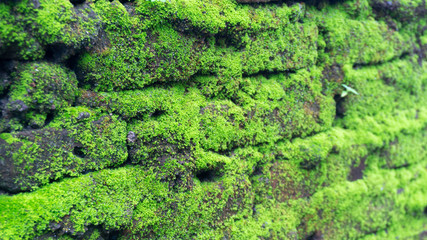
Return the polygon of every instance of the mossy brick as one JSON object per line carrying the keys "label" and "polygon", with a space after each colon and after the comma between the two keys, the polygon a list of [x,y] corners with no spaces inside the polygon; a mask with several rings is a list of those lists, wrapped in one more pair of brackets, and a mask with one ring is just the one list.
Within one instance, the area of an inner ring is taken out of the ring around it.
{"label": "mossy brick", "polygon": [[19,2],[1,3],[1,23],[2,29],[5,29],[0,37],[2,44],[0,52],[3,58],[9,59],[11,58],[15,59],[30,60],[40,59],[44,57],[49,47],[54,46],[53,50],[58,60],[63,60],[71,55],[68,51],[72,51],[80,48],[85,44],[87,48],[99,32],[101,25],[99,17],[93,12],[88,3],[78,8],[74,8],[70,1],[59,0],[51,1],[32,1],[24,0]]}
{"label": "mossy brick", "polygon": [[[425,3],[421,1],[350,0],[342,2],[266,3],[244,4],[234,0],[202,1],[179,0],[163,1],[115,1],[97,0],[73,5],[66,1],[40,2],[38,9],[31,5],[35,1],[1,4],[7,42],[0,49],[15,53],[10,58],[41,59],[47,49],[49,61],[63,62],[76,72],[79,82],[75,101],[68,101],[54,111],[41,104],[24,104],[33,108],[8,120],[1,136],[0,153],[8,162],[15,156],[26,183],[36,182],[33,192],[15,194],[0,191],[0,233],[4,239],[51,238],[55,236],[71,239],[119,237],[125,239],[360,239],[422,238],[425,234],[427,195],[425,189],[426,175],[425,131],[427,126],[425,36]],[[78,51],[72,61],[65,61],[71,52],[61,54],[61,46]],[[40,166],[47,166],[46,172],[30,175]],[[40,64],[59,66],[41,61],[22,65]],[[40,161],[47,153],[52,162]],[[55,151],[41,151],[55,144]],[[60,156],[66,147],[67,157]],[[17,101],[16,109],[24,106]],[[66,141],[65,147],[56,147]]]}
{"label": "mossy brick", "polygon": [[114,116],[106,116],[84,108],[67,108],[63,113],[64,115],[58,118],[43,129],[22,131],[13,134],[7,133],[2,134],[0,151],[4,157],[2,161],[3,167],[1,172],[2,188],[14,192],[32,190],[47,184],[51,181],[61,179],[67,176],[74,177],[88,171],[92,171],[119,165],[127,159],[126,138],[126,123],[119,120]]}
{"label": "mossy brick", "polygon": [[[31,63],[20,66],[18,71],[13,74],[14,80],[9,93],[9,101],[11,106],[16,101],[22,101],[29,110],[37,111],[41,113],[48,113],[49,111],[56,110],[69,106],[73,103],[77,93],[77,80],[75,74],[71,71],[61,66],[45,62],[39,63]],[[10,109],[12,112],[14,109]]]}
{"label": "mossy brick", "polygon": [[[60,109],[71,105],[74,101],[77,94],[77,80],[74,72],[60,65],[44,62],[26,63],[19,66],[16,71],[12,73],[12,81],[8,94],[7,102],[2,106],[4,121],[4,125],[2,132],[8,130],[14,131],[19,130],[28,125],[34,128],[40,128],[44,126],[48,115],[52,116]],[[12,126],[19,122],[19,126],[16,128]]]}
{"label": "mossy brick", "polygon": [[[216,39],[209,35],[198,36],[185,31],[180,31],[180,27],[175,24],[159,23],[146,30],[146,22],[151,20],[142,9],[148,7],[172,13],[174,7],[182,8],[180,3],[137,3],[136,6],[128,5],[131,9],[135,8],[135,14],[131,14],[118,2],[109,3],[100,0],[95,6],[95,10],[100,14],[107,12],[115,16],[119,15],[120,22],[111,22],[110,17],[103,20],[110,25],[107,31],[111,45],[105,49],[85,54],[79,59],[79,66],[83,75],[88,88],[101,91],[124,90],[140,89],[147,85],[158,82],[183,81],[188,80],[199,71],[218,75],[222,82],[228,82],[245,74],[252,74],[262,71],[279,71],[302,68],[314,63],[317,56],[316,52],[317,28],[313,23],[288,25],[284,27],[277,27],[274,23],[281,20],[274,14],[268,14],[265,21],[270,25],[266,30],[256,34],[252,30],[238,37],[237,43],[227,44],[227,37]],[[292,18],[294,10],[283,6],[283,10],[272,9],[280,16]],[[241,10],[243,15],[251,15],[251,9],[245,9]],[[217,22],[219,29],[224,23]],[[157,16],[150,16],[162,18],[161,14]],[[237,29],[235,33],[239,33],[241,29]]]}
{"label": "mossy brick", "polygon": [[316,11],[310,12],[311,17],[318,23],[319,31],[322,32],[323,37],[322,41],[319,45],[324,47],[324,50],[319,53],[321,61],[325,64],[371,64],[388,61],[404,54],[412,51],[413,36],[395,31],[389,28],[385,23],[369,19],[353,19],[344,11],[329,7],[325,7],[321,12]]}

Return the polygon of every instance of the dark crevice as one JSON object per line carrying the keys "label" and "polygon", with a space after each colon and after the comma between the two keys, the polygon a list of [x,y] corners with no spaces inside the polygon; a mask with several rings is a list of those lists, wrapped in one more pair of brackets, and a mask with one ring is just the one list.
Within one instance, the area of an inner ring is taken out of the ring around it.
{"label": "dark crevice", "polygon": [[54,112],[49,112],[46,117],[46,119],[44,125],[45,126],[46,126],[51,122],[52,122],[55,116]]}
{"label": "dark crevice", "polygon": [[154,118],[158,118],[166,113],[167,112],[159,109],[157,109],[152,113],[151,112],[150,117]]}
{"label": "dark crevice", "polygon": [[404,164],[400,165],[395,166],[397,165],[390,166],[386,166],[382,168],[389,169],[393,169],[395,170],[409,167],[411,165],[407,163]]}
{"label": "dark crevice", "polygon": [[336,104],[336,108],[335,119],[339,119],[344,117],[345,115],[346,110],[345,107],[345,98],[341,97],[341,95],[340,94],[336,94],[334,97],[335,102]]}
{"label": "dark crevice", "polygon": [[119,239],[121,235],[121,231],[117,230],[113,230],[111,231],[104,231],[105,235],[104,236],[105,239],[110,240],[117,240]]}
{"label": "dark crevice", "polygon": [[254,168],[254,172],[253,170],[252,174],[250,174],[250,177],[261,175],[263,174],[263,166],[258,165]]}
{"label": "dark crevice", "polygon": [[319,157],[316,157],[308,159],[304,159],[300,162],[300,166],[302,169],[309,170],[313,170],[317,168],[320,164],[322,159]]}
{"label": "dark crevice", "polygon": [[308,240],[322,240],[324,239],[323,237],[323,233],[322,235],[321,231],[316,231],[310,235],[305,239]]}
{"label": "dark crevice", "polygon": [[4,187],[0,186],[0,196],[2,195],[6,195],[11,196],[25,192],[28,192],[28,190],[21,191],[19,188],[9,189],[8,189]]}
{"label": "dark crevice", "polygon": [[358,69],[365,67],[377,67],[387,63],[389,63],[399,59],[403,59],[412,54],[414,53],[412,52],[403,52],[401,55],[397,56],[394,57],[386,61],[382,61],[371,63],[357,63],[353,64],[353,69],[357,70]]}
{"label": "dark crevice", "polygon": [[[3,86],[2,85],[2,83],[0,83],[0,86],[5,87],[4,88],[2,93],[1,91],[0,93],[0,101],[2,101],[4,98],[7,102],[8,97],[9,98],[8,94],[10,89],[10,84],[5,81]],[[0,79],[1,82],[2,79]],[[1,107],[0,105],[0,110],[1,108]],[[1,78],[1,75],[0,77]],[[1,105],[1,102],[0,103]]]}
{"label": "dark crevice", "polygon": [[[306,3],[305,4],[317,7],[319,9],[321,9],[327,6],[333,6],[342,3],[342,1],[340,0],[303,0],[302,2]],[[300,1],[291,1],[294,3],[298,3]]]}
{"label": "dark crevice", "polygon": [[70,0],[70,1],[75,7],[81,4],[85,3],[85,0]]}
{"label": "dark crevice", "polygon": [[[78,77],[76,70],[77,70],[78,63],[78,59],[79,61],[81,54],[84,52],[80,51],[79,52],[75,52],[75,54],[70,55],[69,58],[64,61],[64,65],[71,70],[75,72]],[[81,75],[80,77],[82,77]]]}
{"label": "dark crevice", "polygon": [[366,162],[367,156],[361,158],[359,163],[356,167],[356,163],[355,165],[354,161],[350,169],[350,173],[347,179],[350,181],[355,181],[363,178],[364,174],[364,171],[366,167]]}
{"label": "dark crevice", "polygon": [[9,191],[2,189],[0,186],[0,196],[3,195],[10,195],[10,192],[7,192]]}
{"label": "dark crevice", "polygon": [[5,60],[7,61],[0,61],[0,89],[4,89],[0,92],[0,99],[8,98],[8,93],[10,89],[10,87],[12,83],[12,79],[11,75],[15,70],[16,72],[17,66],[21,64],[17,61],[9,61]]}
{"label": "dark crevice", "polygon": [[126,143],[127,153],[127,157],[126,161],[125,161],[120,165],[122,166],[129,165],[133,165],[132,156],[131,152],[132,153],[136,151],[137,150],[134,150],[136,144],[134,143],[137,141],[137,137],[135,133],[133,131],[129,131],[127,135]]}
{"label": "dark crevice", "polygon": [[73,154],[81,158],[84,158],[86,155],[85,151],[84,153],[84,148],[79,146],[75,146],[77,147],[74,147],[73,152]]}
{"label": "dark crevice", "polygon": [[205,169],[198,171],[195,175],[195,177],[199,179],[201,183],[202,182],[212,182],[216,181],[220,176],[221,178],[221,174],[218,169]]}
{"label": "dark crevice", "polygon": [[257,211],[255,203],[254,203],[252,207],[252,217],[254,217],[257,213]]}
{"label": "dark crevice", "polygon": [[268,79],[271,78],[272,75],[281,74],[279,73],[285,74],[288,76],[296,73],[297,69],[289,69],[282,71],[280,71],[276,69],[271,69],[273,70],[267,70],[259,71],[255,73],[247,74],[249,73],[244,73],[242,74],[242,78],[254,77],[255,76],[260,76],[260,75]]}
{"label": "dark crevice", "polygon": [[419,55],[418,56],[418,63],[422,68],[422,64],[423,60],[427,60],[427,45],[423,45],[421,40],[421,36],[423,36],[425,31],[427,30],[427,26],[425,26],[421,29],[419,28],[417,33],[416,36],[416,41],[419,47],[420,48],[415,48],[415,54]]}
{"label": "dark crevice", "polygon": [[52,44],[46,46],[45,49],[46,54],[45,55],[45,60],[51,62],[58,63],[66,61],[71,56],[76,54],[76,49],[74,49],[64,44]]}

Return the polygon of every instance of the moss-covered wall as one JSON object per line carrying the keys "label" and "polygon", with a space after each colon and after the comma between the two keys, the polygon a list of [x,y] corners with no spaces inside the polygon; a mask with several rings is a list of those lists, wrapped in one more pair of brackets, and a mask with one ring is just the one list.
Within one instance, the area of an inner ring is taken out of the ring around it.
{"label": "moss-covered wall", "polygon": [[272,1],[230,0],[69,0],[5,0],[0,5],[0,239],[312,239],[425,239],[427,234],[427,8],[425,0]]}

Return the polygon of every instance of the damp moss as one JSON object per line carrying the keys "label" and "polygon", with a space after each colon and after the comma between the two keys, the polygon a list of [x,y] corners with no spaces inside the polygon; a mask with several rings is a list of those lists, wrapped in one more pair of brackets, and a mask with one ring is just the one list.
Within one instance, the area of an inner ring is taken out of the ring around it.
{"label": "damp moss", "polygon": [[1,176],[5,183],[1,186],[11,191],[28,190],[33,190],[54,180],[58,180],[66,176],[77,176],[86,171],[92,171],[119,165],[127,159],[126,138],[126,123],[119,120],[114,116],[103,116],[91,110],[81,107],[76,109],[67,107],[58,118],[42,129],[11,134],[5,133],[1,135],[5,141],[1,148],[2,152],[9,152],[3,162],[14,174],[2,171]]}
{"label": "damp moss", "polygon": [[[426,179],[425,129],[427,125],[426,92],[426,63],[418,42],[423,42],[418,33],[425,24],[420,16],[421,1],[396,3],[382,15],[377,6],[390,1],[348,1],[332,4],[320,3],[240,4],[233,0],[211,1],[97,1],[74,7],[68,1],[40,2],[39,8],[29,7],[30,1],[0,6],[4,18],[22,17],[35,24],[31,31],[23,30],[27,25],[18,24],[14,30],[6,20],[9,47],[31,34],[44,45],[64,44],[73,47],[86,42],[91,43],[75,58],[80,90],[76,88],[76,80],[71,80],[72,98],[67,95],[40,97],[23,80],[12,84],[9,102],[15,102],[15,112],[23,107],[20,101],[31,109],[25,114],[26,120],[39,129],[0,134],[0,152],[17,172],[16,178],[5,178],[10,186],[27,187],[31,192],[0,196],[0,233],[6,239],[22,238],[27,239],[54,234],[77,238],[96,230],[93,237],[114,232],[124,239],[288,239],[322,238],[329,239],[373,239],[420,236],[425,229]],[[41,65],[58,73],[47,75],[46,79],[69,73],[65,68],[48,63],[26,63],[24,67]],[[16,79],[29,79],[40,76],[29,69],[16,73]],[[53,99],[60,107],[54,111],[44,104],[44,99]],[[22,130],[29,124],[11,122],[13,129]],[[359,94],[341,95],[345,89],[343,83]],[[91,34],[103,36],[93,46]],[[11,173],[0,168],[1,177]],[[415,17],[403,24],[409,15]],[[51,110],[52,116],[42,115]],[[407,10],[419,11],[411,15]]]}
{"label": "damp moss", "polygon": [[100,24],[98,17],[90,13],[94,11],[83,11],[74,8],[71,2],[61,0],[32,2],[34,1],[22,0],[24,1],[9,3],[1,3],[1,24],[6,31],[2,31],[0,38],[4,44],[1,49],[10,55],[25,60],[32,60],[44,58],[47,46],[55,45],[77,49],[84,43],[88,44],[98,32]]}
{"label": "damp moss", "polygon": [[49,63],[34,63],[22,65],[14,75],[14,82],[11,87],[9,95],[9,102],[22,101],[29,109],[44,113],[49,112],[49,110],[58,110],[71,104],[75,100],[77,89],[77,80],[75,74],[62,66]]}
{"label": "damp moss", "polygon": [[[153,179],[153,174],[145,173],[138,168],[127,168],[103,171],[94,174],[90,174],[74,179],[68,179],[60,183],[54,183],[31,194],[21,194],[11,197],[0,196],[2,208],[1,207],[2,236],[7,239],[19,238],[28,239],[45,232],[50,222],[62,223],[67,229],[66,233],[84,232],[84,227],[91,223],[95,225],[103,223],[111,229],[122,226],[130,221],[133,207],[144,197],[143,192],[148,195],[157,195],[162,198],[164,186]],[[68,219],[62,219],[66,215],[73,216]],[[91,206],[86,204],[92,202]]]}
{"label": "damp moss", "polygon": [[22,130],[23,127],[29,126],[33,128],[40,128],[44,126],[47,121],[48,117],[52,117],[58,110],[71,105],[74,101],[77,94],[77,80],[74,72],[58,64],[54,64],[45,62],[39,62],[35,63],[25,63],[19,66],[17,70],[12,73],[13,82],[9,89],[8,98],[5,104],[3,112],[5,116],[4,122],[2,128],[2,132],[7,130],[12,131]]}
{"label": "damp moss", "polygon": [[[16,16],[12,13],[12,9],[16,5],[9,5],[5,3],[0,3],[0,23],[2,31],[0,38],[2,43],[0,49],[1,54],[7,53],[15,55],[23,59],[38,59],[44,56],[44,51],[36,39],[29,34],[24,30],[25,24],[23,24],[20,15]],[[15,47],[15,52],[10,50],[10,48],[14,49]]]}
{"label": "damp moss", "polygon": [[[304,13],[295,14],[297,6],[289,9],[285,6],[272,8],[273,13],[264,12],[249,8],[241,8],[233,3],[212,4],[209,13],[215,15],[223,11],[230,11],[230,19],[234,19],[236,27],[230,34],[225,27],[225,21],[220,16],[213,21],[201,21],[192,17],[205,15],[203,9],[198,9],[197,14],[181,15],[182,11],[188,7],[186,2],[156,3],[137,2],[135,8],[135,14],[130,14],[121,3],[115,1],[111,3],[104,1],[98,1],[93,9],[100,14],[113,14],[119,22],[112,22],[110,17],[102,19],[109,25],[107,30],[111,45],[102,51],[84,54],[79,61],[79,65],[85,73],[86,87],[99,91],[127,90],[140,89],[147,85],[157,82],[184,81],[189,79],[199,71],[217,75],[223,83],[231,83],[244,74],[252,74],[262,71],[280,71],[292,69],[299,69],[314,63],[317,56],[316,51],[317,29],[315,25],[311,23],[277,26],[276,22],[285,21],[295,21]],[[202,28],[212,34],[224,31],[224,38],[215,38],[211,35],[196,35],[189,33],[178,23],[156,20],[157,18],[172,17],[185,18],[189,23],[189,27]],[[248,31],[242,31],[242,27],[252,14],[252,11],[260,13],[259,19],[255,20],[260,26],[248,26]],[[152,15],[147,19],[147,8],[154,12],[161,11],[159,15]],[[235,35],[236,41],[229,43],[228,35]],[[202,6],[206,4],[198,1],[190,3]],[[263,34],[253,34],[258,28]],[[158,24],[146,23],[151,21],[159,22]]]}
{"label": "damp moss", "polygon": [[348,16],[347,12],[327,6],[321,11],[311,11],[310,16],[318,23],[320,30],[325,33],[323,36],[327,45],[323,52],[322,61],[327,64],[370,64],[387,61],[400,56],[405,53],[411,51],[411,40],[413,40],[410,35],[404,34],[391,30],[385,23],[374,20],[370,18],[356,20]]}

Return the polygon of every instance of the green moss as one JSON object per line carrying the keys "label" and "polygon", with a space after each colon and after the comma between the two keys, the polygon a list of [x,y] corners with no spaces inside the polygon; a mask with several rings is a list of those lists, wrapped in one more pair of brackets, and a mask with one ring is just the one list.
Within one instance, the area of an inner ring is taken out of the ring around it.
{"label": "green moss", "polygon": [[39,128],[44,126],[48,114],[53,114],[62,108],[70,106],[73,103],[77,93],[77,82],[75,74],[69,70],[59,65],[43,62],[38,63],[29,63],[21,65],[17,71],[13,74],[14,80],[10,88],[8,102],[5,110],[9,112],[9,118],[12,118],[9,127],[5,126],[6,129],[19,130],[23,127],[17,128],[13,127],[14,121],[18,122],[22,125],[29,125],[36,128]]}
{"label": "green moss", "polygon": [[62,114],[45,128],[39,130],[20,133],[2,135],[2,138],[6,140],[6,144],[1,147],[1,151],[6,151],[12,154],[5,159],[5,163],[15,173],[10,176],[5,174],[2,178],[8,178],[11,183],[6,183],[3,187],[12,191],[23,190],[30,190],[46,184],[53,180],[58,180],[66,176],[77,176],[85,171],[96,170],[119,165],[127,159],[126,138],[126,125],[123,121],[118,120],[116,116],[104,116],[88,109],[79,107],[81,108],[66,108]]}
{"label": "green moss", "polygon": [[17,3],[1,3],[0,8],[0,16],[2,29],[5,29],[0,36],[0,38],[4,44],[1,50],[6,52],[11,51],[6,48],[11,48],[16,51],[17,58],[27,60],[41,59],[45,54],[43,45],[48,45],[53,44],[75,48],[80,47],[82,43],[88,43],[98,33],[99,25],[99,21],[98,17],[90,14],[92,10],[86,11],[73,8],[71,2],[63,0],[33,2],[28,0],[24,0]]}
{"label": "green moss", "polygon": [[[137,168],[124,168],[111,171],[107,171],[86,175],[79,178],[69,179],[63,182],[51,184],[47,187],[30,194],[22,194],[11,197],[0,196],[1,208],[1,229],[2,235],[5,239],[9,239],[19,237],[24,239],[28,239],[44,232],[50,222],[61,222],[64,216],[70,214],[72,216],[68,221],[64,219],[64,224],[69,226],[70,230],[76,233],[84,231],[84,226],[88,224],[96,224],[104,223],[107,228],[114,229],[126,223],[129,224],[131,216],[127,212],[132,210],[135,205],[145,196],[141,194],[144,190],[146,195],[157,195],[161,197],[163,188],[162,184],[154,182],[152,174],[146,174]],[[92,202],[91,206],[85,204]]]}
{"label": "green moss", "polygon": [[[211,1],[140,1],[126,2],[98,0],[73,8],[69,1],[40,2],[39,8],[30,7],[31,1],[0,5],[0,14],[5,31],[1,37],[8,47],[23,44],[21,49],[29,49],[27,40],[45,46],[62,45],[75,49],[88,42],[75,67],[79,75],[79,89],[74,75],[59,65],[41,62],[23,64],[14,75],[2,128],[13,133],[0,134],[0,152],[4,158],[0,163],[14,169],[15,177],[0,167],[1,188],[16,187],[33,192],[0,196],[0,234],[6,239],[28,239],[57,233],[69,237],[98,237],[117,230],[123,239],[300,239],[322,237],[326,239],[374,239],[414,237],[425,231],[426,179],[425,129],[427,125],[426,91],[427,77],[426,62],[416,44],[423,43],[422,1],[391,1],[392,7],[378,11],[385,1],[347,1],[330,5],[325,3],[305,4],[239,4],[233,0]],[[359,92],[342,97],[343,84]],[[29,126],[41,129],[12,132]],[[28,60],[41,57],[35,55],[29,51]],[[103,37],[91,42],[97,34]]]}
{"label": "green moss", "polygon": [[116,89],[139,89],[154,82],[171,80],[176,81],[188,79],[192,75],[198,70],[197,65],[200,61],[200,56],[203,51],[203,47],[196,50],[197,46],[197,40],[184,36],[165,26],[164,28],[154,29],[151,33],[143,32],[138,29],[136,34],[115,39],[112,47],[102,53],[93,55],[87,54],[83,56],[80,62],[80,66],[87,72],[86,78],[86,82],[93,85],[94,90],[109,91]]}
{"label": "green moss", "polygon": [[395,31],[391,31],[385,23],[376,21],[370,18],[357,20],[350,18],[346,12],[330,7],[326,7],[320,12],[311,10],[310,14],[319,25],[320,31],[324,32],[324,40],[328,43],[321,57],[322,61],[326,64],[369,64],[388,61],[405,53],[410,51],[412,47],[410,43],[412,39],[407,35]]}
{"label": "green moss", "polygon": [[[111,46],[100,52],[94,52],[86,54],[80,59],[79,64],[86,74],[87,87],[95,90],[104,91],[141,89],[145,86],[156,82],[175,81],[184,81],[189,79],[199,71],[218,75],[225,87],[232,88],[231,84],[243,74],[253,74],[263,71],[280,71],[292,69],[299,69],[315,62],[317,56],[316,52],[317,28],[313,23],[277,26],[276,22],[296,21],[299,17],[294,16],[297,7],[289,8],[285,6],[268,9],[273,12],[265,15],[267,9],[260,11],[249,8],[241,8],[232,3],[224,3],[217,6],[211,2],[210,11],[203,11],[203,7],[197,9],[197,13],[183,12],[187,8],[187,4],[206,5],[198,1],[189,3],[183,2],[157,3],[137,2],[135,9],[136,15],[130,15],[120,3],[116,2],[111,3],[99,0],[95,5],[95,11],[101,15],[106,14],[117,16],[117,22],[112,22],[110,17],[103,19],[109,25],[108,32]],[[212,34],[222,30],[226,36],[216,39],[210,36],[196,36],[187,33],[185,26],[170,24],[155,19],[170,15],[179,18],[184,18],[190,23],[188,27],[201,28]],[[219,17],[212,21],[198,20],[198,15],[202,16],[206,13],[216,15],[224,11],[230,11],[231,16],[225,18]],[[242,32],[243,25],[249,28],[247,22],[252,14],[256,15],[258,24]],[[224,25],[232,19],[235,26],[230,33]],[[147,19],[148,10],[161,13],[157,15],[152,15]],[[260,29],[264,34],[254,34],[255,29]],[[236,39],[230,43],[228,37]],[[152,21],[159,22],[155,26]]]}
{"label": "green moss", "polygon": [[44,113],[48,112],[50,110],[56,110],[70,105],[75,99],[77,88],[77,81],[74,73],[58,65],[47,63],[34,63],[23,65],[15,74],[15,80],[11,87],[9,102],[22,101],[29,109]]}
{"label": "green moss", "polygon": [[[198,88],[179,85],[172,87],[158,88],[148,88],[142,91],[130,91],[118,93],[103,93],[99,95],[100,101],[96,104],[106,111],[119,115],[131,122],[127,129],[135,134],[135,139],[128,143],[131,149],[130,156],[134,163],[141,163],[150,168],[154,167],[166,177],[172,177],[179,172],[185,172],[192,169],[199,170],[216,168],[224,163],[211,163],[213,157],[205,156],[211,151],[231,151],[236,148],[260,144],[272,143],[284,139],[289,139],[294,136],[306,136],[310,134],[328,129],[332,124],[334,108],[330,106],[331,98],[321,95],[320,71],[314,69],[310,72],[303,70],[289,77],[283,74],[273,75],[267,78],[260,76],[252,78],[241,79],[241,89],[236,89],[237,93],[234,101],[223,99],[208,99]],[[303,89],[314,94],[300,94],[299,89]],[[177,163],[182,158],[186,159],[182,166]],[[255,166],[256,162],[249,166],[245,169]],[[299,109],[290,113],[290,109]],[[293,90],[293,94],[285,93]],[[85,103],[91,105],[93,101]]]}
{"label": "green moss", "polygon": [[[12,9],[16,8],[16,4],[10,5],[5,4],[7,3],[0,3],[0,24],[2,31],[0,37],[2,43],[0,49],[0,53],[6,53],[19,55],[17,57],[24,59],[38,59],[44,56],[44,51],[36,39],[29,34],[24,30],[25,26],[22,20],[22,15],[13,15]],[[16,49],[16,52],[10,51],[10,48]]]}
{"label": "green moss", "polygon": [[[408,58],[410,59],[394,61],[377,67],[368,67],[358,70],[354,70],[350,68],[345,68],[346,76],[345,81],[352,82],[357,90],[363,94],[360,96],[349,96],[344,106],[348,109],[345,114],[350,118],[344,122],[346,126],[354,129],[359,128],[358,123],[351,120],[354,116],[370,116],[387,112],[398,112],[410,108],[415,109],[422,106],[426,96],[425,91],[422,86],[426,84],[427,79],[425,75],[425,67],[416,66],[416,58]],[[417,116],[416,112],[407,112],[415,118]],[[388,120],[384,119],[385,123]]]}

